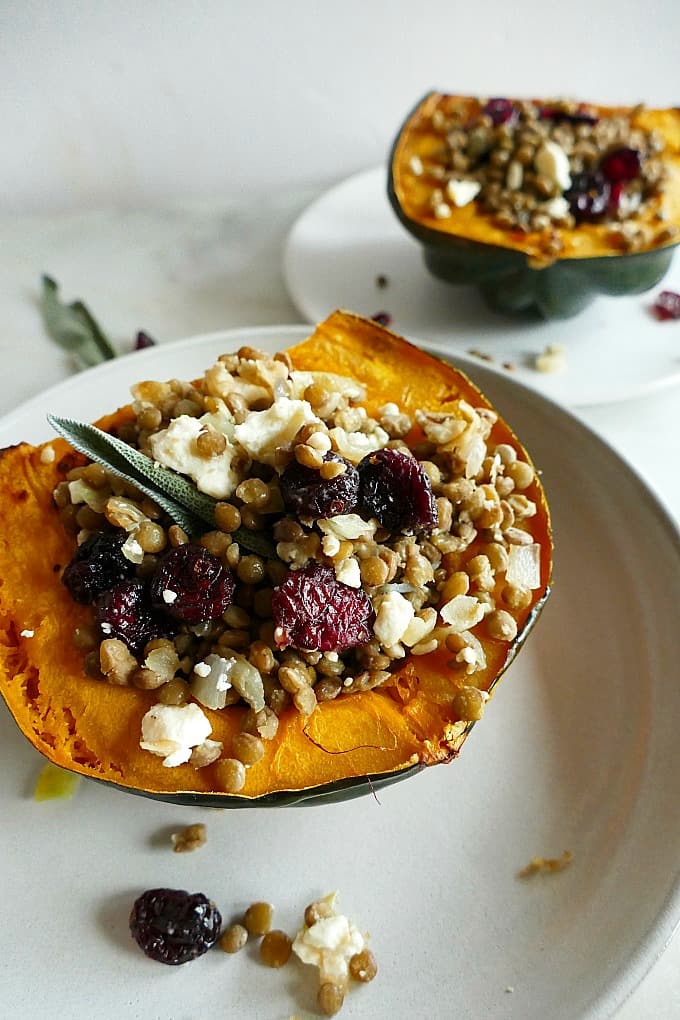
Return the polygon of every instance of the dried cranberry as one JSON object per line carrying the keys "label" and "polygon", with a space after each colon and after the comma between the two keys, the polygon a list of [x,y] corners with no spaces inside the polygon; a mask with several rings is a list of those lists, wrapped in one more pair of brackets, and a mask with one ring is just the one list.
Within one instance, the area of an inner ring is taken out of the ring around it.
{"label": "dried cranberry", "polygon": [[75,601],[84,604],[92,604],[98,596],[118,582],[132,576],[135,571],[135,565],[123,555],[121,548],[127,536],[119,532],[96,532],[80,545],[72,559],[63,572],[62,581]]}
{"label": "dried cranberry", "polygon": [[596,220],[604,215],[608,208],[610,197],[610,184],[603,174],[598,172],[581,172],[573,174],[570,188],[564,192],[564,196],[569,203],[571,213],[577,222],[592,221]]}
{"label": "dried cranberry", "polygon": [[516,118],[517,114],[517,110],[514,104],[511,100],[504,98],[491,98],[483,107],[482,112],[492,119],[494,127]]}
{"label": "dried cranberry", "polygon": [[151,601],[155,608],[163,611],[178,620],[194,624],[218,618],[232,604],[235,586],[235,580],[231,571],[215,556],[202,546],[186,543],[173,549],[163,557],[152,576],[150,586]]}
{"label": "dried cranberry", "polygon": [[667,290],[661,292],[656,299],[653,308],[656,315],[659,320],[676,320],[680,319],[680,293]]}
{"label": "dried cranberry", "polygon": [[614,181],[610,187],[610,191],[609,208],[613,211],[617,211],[621,203],[621,200],[625,190],[625,183],[622,181]]}
{"label": "dried cranberry", "polygon": [[202,893],[191,894],[183,890],[160,888],[146,891],[135,901],[129,920],[130,931],[143,952],[152,959],[170,965],[180,965],[195,959],[208,951],[219,937],[222,924],[221,914],[214,904]]}
{"label": "dried cranberry", "polygon": [[323,479],[318,470],[293,462],[284,471],[280,480],[280,489],[285,507],[291,513],[304,520],[315,520],[350,513],[357,507],[359,490],[359,476],[355,467],[334,452],[330,451],[324,455],[324,462],[333,462],[345,464],[345,472],[331,479]]}
{"label": "dried cranberry", "polygon": [[147,642],[154,638],[168,635],[172,629],[168,620],[154,611],[149,602],[144,582],[138,579],[131,579],[120,582],[101,595],[96,603],[96,619],[104,638],[118,638],[126,644],[134,655],[142,651]]}
{"label": "dried cranberry", "polygon": [[300,649],[339,652],[367,643],[372,638],[372,628],[375,616],[370,599],[363,590],[353,588],[337,580],[332,569],[317,563],[313,563],[300,570],[289,572],[272,595],[272,611],[277,645],[282,648],[292,645]]}
{"label": "dried cranberry", "polygon": [[392,322],[392,316],[389,312],[385,311],[379,311],[371,316],[373,321],[384,327],[389,327]]}
{"label": "dried cranberry", "polygon": [[148,334],[144,331],[139,330],[136,336],[134,346],[134,350],[142,350],[156,345],[156,341]]}
{"label": "dried cranberry", "polygon": [[600,169],[605,178],[610,182],[629,181],[639,176],[641,168],[641,155],[638,150],[628,147],[623,147],[609,153],[601,160]]}
{"label": "dried cranberry", "polygon": [[599,117],[587,111],[584,107],[579,107],[576,111],[568,113],[556,107],[549,107],[544,106],[539,108],[539,119],[547,119],[562,120],[568,123],[579,124],[577,123],[593,124],[597,123]]}
{"label": "dried cranberry", "polygon": [[429,477],[420,463],[407,453],[391,448],[386,448],[366,456],[359,464],[361,506],[364,516],[377,518],[381,526],[392,532],[430,531],[438,525],[438,515]]}

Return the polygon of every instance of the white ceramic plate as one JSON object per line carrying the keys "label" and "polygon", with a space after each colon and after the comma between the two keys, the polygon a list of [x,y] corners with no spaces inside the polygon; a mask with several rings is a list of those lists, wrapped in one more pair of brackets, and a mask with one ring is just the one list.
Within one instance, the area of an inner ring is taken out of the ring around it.
{"label": "white ceramic plate", "polygon": [[[66,1016],[191,1020],[220,1014],[262,1020],[314,1015],[315,974],[293,963],[278,973],[259,965],[255,945],[233,958],[218,951],[179,969],[148,962],[129,938],[127,920],[133,899],[149,887],[168,886],[207,892],[230,919],[254,899],[268,898],[277,906],[276,925],[294,931],[306,902],[332,889],[340,888],[344,910],[370,932],[381,971],[373,984],[352,988],[342,1016],[397,1020],[435,1016],[515,1020],[601,1020],[612,1016],[670,939],[679,911],[680,769],[677,607],[680,603],[680,543],[675,529],[643,484],[617,456],[579,422],[548,401],[479,366],[474,377],[508,418],[541,466],[553,511],[556,540],[555,589],[532,637],[508,673],[458,760],[368,797],[339,805],[302,809],[193,810],[147,800],[84,781],[72,802],[34,803],[30,794],[42,760],[19,733],[5,708],[0,709],[0,872],[4,877],[0,949],[3,1014],[59,1020]],[[283,327],[234,331],[143,351],[75,377],[19,409],[0,424],[0,443],[49,436],[43,415],[50,410],[89,418],[126,400],[128,384],[139,378],[195,377],[218,354],[247,342],[273,349],[301,338],[302,328]],[[551,877],[520,881],[516,873],[535,855],[556,856],[567,848],[576,854],[572,868]],[[170,848],[170,833],[199,819],[208,825],[208,844],[193,854],[175,855]]]}
{"label": "white ceramic plate", "polygon": [[[399,223],[386,198],[386,169],[379,167],[355,175],[329,190],[306,209],[291,230],[285,251],[284,270],[289,293],[301,314],[314,323],[325,317],[330,308],[341,306],[369,316],[384,310],[392,315],[394,330],[457,356],[475,348],[494,359],[492,366],[503,373],[506,361],[514,365],[513,377],[566,406],[579,407],[621,400],[647,393],[680,380],[680,325],[656,320],[649,309],[661,289],[680,290],[680,263],[676,258],[662,284],[645,294],[631,297],[600,297],[575,319],[551,322],[499,316],[488,309],[474,287],[454,287],[432,277],[424,265],[421,248]],[[565,368],[553,373],[537,372],[532,360],[550,344],[564,347]],[[381,274],[390,281],[383,290],[375,284]]]}

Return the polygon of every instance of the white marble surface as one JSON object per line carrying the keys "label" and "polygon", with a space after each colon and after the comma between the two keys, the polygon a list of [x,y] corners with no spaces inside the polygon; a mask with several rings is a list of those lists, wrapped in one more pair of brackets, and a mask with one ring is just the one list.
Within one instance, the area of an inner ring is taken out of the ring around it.
{"label": "white marble surface", "polygon": [[160,207],[177,199],[326,182],[381,161],[406,109],[432,87],[488,95],[577,94],[591,100],[671,105],[677,101],[680,6],[676,0],[576,0],[552,6],[543,0],[477,0],[471,3],[431,0],[421,5],[406,0],[343,0],[342,4],[312,0],[258,0],[246,4],[213,0],[4,0],[0,5],[0,122],[4,127],[0,158],[0,209],[5,211],[97,208],[110,203]]}
{"label": "white marble surface", "polygon": [[[7,370],[0,391],[0,412],[6,413],[30,396],[71,374],[69,358],[44,336],[36,307],[40,273],[47,272],[61,282],[66,298],[83,297],[124,353],[137,329],[144,328],[161,342],[231,326],[299,322],[299,316],[286,295],[280,269],[281,248],[288,228],[311,194],[307,190],[275,198],[263,197],[216,206],[201,204],[140,213],[105,211],[47,217],[8,217],[0,221],[0,357]],[[588,409],[579,416],[608,440],[650,484],[673,515],[680,522],[680,443],[677,426],[680,391],[672,388],[652,398]],[[676,939],[620,1011],[615,1020],[672,1020],[680,1016],[680,939]],[[669,325],[677,331],[680,352],[680,325]]]}

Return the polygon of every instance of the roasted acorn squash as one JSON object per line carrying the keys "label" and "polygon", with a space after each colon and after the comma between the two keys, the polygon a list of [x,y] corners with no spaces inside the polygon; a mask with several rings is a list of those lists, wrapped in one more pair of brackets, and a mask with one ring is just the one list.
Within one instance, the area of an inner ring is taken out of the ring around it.
{"label": "roasted acorn squash", "polygon": [[[632,131],[664,141],[663,151],[651,153],[665,175],[663,190],[653,190],[637,208],[637,196],[627,224],[621,222],[623,214],[615,213],[613,221],[605,209],[596,210],[590,221],[545,224],[537,231],[530,221],[503,224],[476,196],[447,201],[447,179],[473,178],[480,165],[472,160],[473,170],[465,171],[475,139],[465,138],[455,160],[443,174],[442,160],[446,160],[447,132],[452,124],[473,125],[486,108],[496,117],[489,129],[497,137],[509,109],[522,107],[521,100],[491,100],[485,105],[475,98],[432,93],[419,102],[400,127],[389,157],[388,196],[395,213],[406,229],[422,244],[426,266],[437,277],[453,284],[478,284],[487,303],[502,313],[537,311],[545,317],[565,318],[577,314],[599,294],[619,295],[640,293],[654,286],[666,274],[680,233],[680,110],[589,106],[585,115],[583,103],[561,121],[578,142],[578,125],[616,117],[627,120]],[[496,173],[509,204],[523,174],[536,168],[518,165],[514,182]],[[611,192],[618,204],[622,186],[631,178],[625,167]],[[532,102],[547,117],[554,115],[554,106]],[[444,202],[438,205],[431,196],[443,193]]]}
{"label": "roasted acorn squash", "polygon": [[[242,795],[227,795],[217,787],[213,766],[164,768],[158,758],[140,749],[140,721],[155,699],[153,692],[106,684],[83,675],[83,653],[73,646],[74,628],[91,619],[92,608],[76,604],[60,581],[60,573],[73,554],[74,539],[63,530],[53,504],[53,489],[80,458],[61,440],[54,440],[55,459],[50,463],[41,448],[24,444],[3,450],[0,462],[0,482],[4,492],[0,538],[0,690],[20,729],[39,751],[59,766],[137,793],[172,802],[222,806],[321,802],[354,797],[457,755],[473,723],[460,721],[451,704],[462,678],[446,664],[452,653],[444,651],[404,659],[387,686],[322,703],[307,720],[291,708],[281,717],[277,737],[266,745],[266,756],[249,770]],[[295,368],[305,370],[332,369],[364,383],[368,413],[391,401],[412,414],[418,407],[445,413],[457,397],[486,409],[490,403],[462,373],[370,321],[339,311],[317,327],[311,337],[288,352]],[[490,639],[482,622],[476,630],[486,652],[487,667],[475,677],[475,685],[489,693],[524,641],[549,593],[552,546],[548,507],[537,476],[526,491],[538,509],[527,525],[533,541],[540,546],[540,582],[531,593],[530,603],[514,612],[518,636],[511,642]],[[208,712],[215,739],[225,741],[238,731],[243,708]],[[527,458],[509,426],[500,417],[491,431],[493,443],[507,444]],[[100,423],[106,430],[130,419],[130,409],[123,409]],[[474,555],[480,536],[465,555]]]}

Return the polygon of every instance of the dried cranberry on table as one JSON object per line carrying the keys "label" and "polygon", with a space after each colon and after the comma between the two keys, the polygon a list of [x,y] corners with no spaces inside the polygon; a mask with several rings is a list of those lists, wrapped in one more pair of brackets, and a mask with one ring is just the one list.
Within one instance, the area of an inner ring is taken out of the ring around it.
{"label": "dried cranberry on table", "polygon": [[392,448],[385,448],[368,455],[361,461],[358,468],[361,486],[360,495],[363,514],[366,518],[376,518],[381,526],[392,532],[404,532],[431,531],[438,526],[437,508],[429,477],[420,463],[411,455]]}
{"label": "dried cranberry on table", "polygon": [[170,965],[180,965],[197,958],[209,950],[219,938],[222,922],[221,914],[213,902],[201,893],[191,894],[183,890],[159,888],[146,891],[134,903],[129,922],[130,931],[143,952],[152,959]]}
{"label": "dried cranberry on table", "polygon": [[363,590],[353,588],[337,580],[332,569],[317,563],[313,563],[297,571],[290,571],[272,595],[272,608],[275,639],[279,649],[291,646],[305,650],[342,652],[367,643],[371,639],[375,615],[370,598]]}
{"label": "dried cranberry on table", "polygon": [[145,331],[139,330],[136,336],[134,344],[134,350],[136,351],[152,347],[156,345],[156,341],[148,334]]}
{"label": "dried cranberry on table", "polygon": [[333,462],[345,465],[345,472],[331,479],[324,479],[315,468],[306,467],[294,461],[284,471],[280,480],[280,489],[283,501],[287,511],[304,520],[313,520],[351,513],[357,507],[359,488],[359,476],[355,467],[336,453],[330,451],[324,455],[324,463]]}
{"label": "dried cranberry on table", "polygon": [[131,579],[120,582],[101,595],[96,603],[96,620],[104,638],[117,638],[123,641],[134,655],[140,653],[148,642],[154,638],[168,636],[173,630],[171,621],[154,611],[150,603],[144,582],[138,579]]}
{"label": "dried cranberry on table", "polygon": [[371,316],[372,320],[384,327],[389,327],[392,323],[392,316],[389,312],[385,311],[378,311]]}
{"label": "dried cranberry on table", "polygon": [[78,548],[72,559],[63,572],[62,581],[75,601],[82,604],[91,604],[105,591],[109,589],[116,583],[134,575],[135,565],[122,554],[122,546],[127,536],[119,532],[97,532],[85,540]]}
{"label": "dried cranberry on table", "polygon": [[674,292],[666,289],[659,294],[653,306],[656,317],[661,321],[676,320],[680,320],[680,293]]}
{"label": "dried cranberry on table", "polygon": [[163,557],[151,578],[150,593],[153,606],[177,620],[192,624],[208,621],[220,617],[233,601],[235,582],[233,574],[219,559],[202,546],[187,543],[174,548]]}

